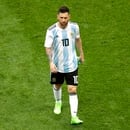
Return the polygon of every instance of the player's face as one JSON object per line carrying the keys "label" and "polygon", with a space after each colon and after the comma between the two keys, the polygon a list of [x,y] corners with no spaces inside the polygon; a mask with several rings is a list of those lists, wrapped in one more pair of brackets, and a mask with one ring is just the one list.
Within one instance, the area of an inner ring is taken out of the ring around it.
{"label": "player's face", "polygon": [[61,28],[65,28],[67,26],[69,19],[70,21],[70,17],[69,13],[65,12],[67,13],[59,13],[57,16],[58,22],[59,20],[59,24]]}

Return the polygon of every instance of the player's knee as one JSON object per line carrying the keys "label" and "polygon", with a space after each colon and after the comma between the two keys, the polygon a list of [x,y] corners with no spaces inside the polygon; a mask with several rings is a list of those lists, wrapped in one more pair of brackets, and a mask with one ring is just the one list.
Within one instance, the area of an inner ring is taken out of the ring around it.
{"label": "player's knee", "polygon": [[61,88],[61,84],[54,84],[53,87],[53,89],[58,90]]}
{"label": "player's knee", "polygon": [[68,93],[72,94],[77,93],[77,91],[76,87],[68,87]]}

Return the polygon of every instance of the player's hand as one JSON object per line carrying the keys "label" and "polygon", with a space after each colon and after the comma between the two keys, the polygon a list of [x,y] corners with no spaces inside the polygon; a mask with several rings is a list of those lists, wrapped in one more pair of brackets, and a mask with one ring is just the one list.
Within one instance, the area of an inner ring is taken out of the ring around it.
{"label": "player's hand", "polygon": [[80,58],[81,63],[84,63],[84,58]]}
{"label": "player's hand", "polygon": [[79,59],[80,63],[84,63],[84,56],[80,56]]}
{"label": "player's hand", "polygon": [[53,73],[57,73],[57,69],[56,65],[52,62],[50,62],[50,71]]}

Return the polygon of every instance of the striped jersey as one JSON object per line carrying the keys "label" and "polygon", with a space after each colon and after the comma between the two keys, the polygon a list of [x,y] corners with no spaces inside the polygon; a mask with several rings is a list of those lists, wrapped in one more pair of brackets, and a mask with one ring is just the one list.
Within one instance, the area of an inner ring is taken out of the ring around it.
{"label": "striped jersey", "polygon": [[76,50],[76,39],[81,37],[80,36],[79,27],[77,23],[69,22],[68,23],[67,27],[64,29],[63,29],[58,26],[58,22],[57,22],[47,29],[46,38],[45,37],[45,42],[44,46],[47,48],[51,48],[52,50],[52,60],[53,62],[56,66],[58,70],[58,72],[65,73],[71,72],[75,71],[78,67],[78,64]]}

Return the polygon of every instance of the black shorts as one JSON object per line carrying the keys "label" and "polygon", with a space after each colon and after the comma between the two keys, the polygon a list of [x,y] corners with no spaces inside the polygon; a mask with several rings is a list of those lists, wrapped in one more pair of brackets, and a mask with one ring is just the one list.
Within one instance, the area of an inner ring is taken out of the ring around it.
{"label": "black shorts", "polygon": [[59,72],[55,73],[51,73],[51,79],[50,83],[53,84],[63,84],[65,79],[67,85],[73,85],[77,86],[78,84],[78,69],[75,70],[75,71],[67,73],[61,73]]}

